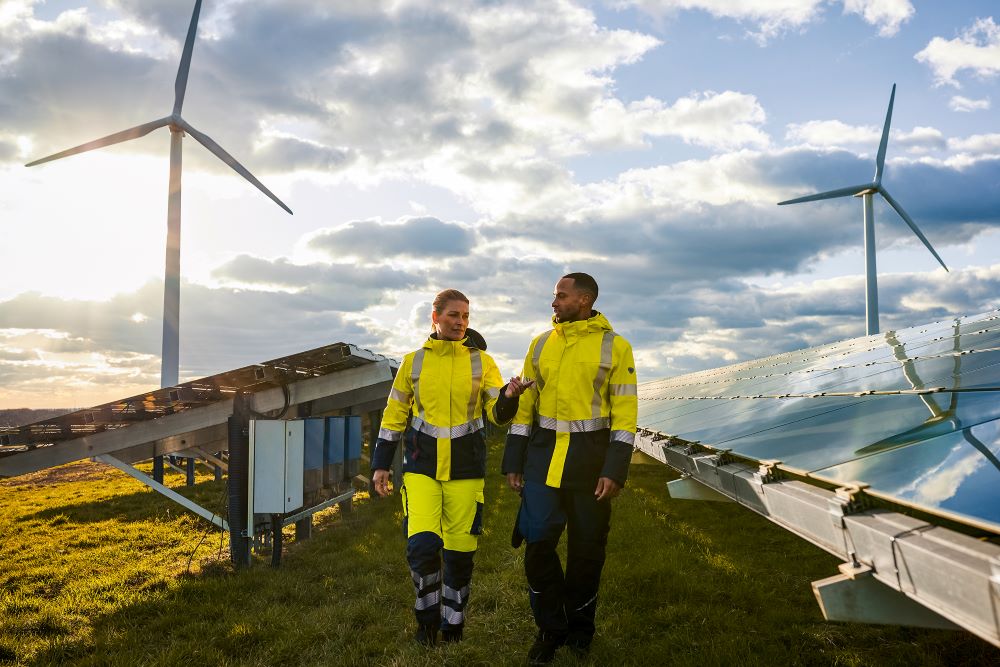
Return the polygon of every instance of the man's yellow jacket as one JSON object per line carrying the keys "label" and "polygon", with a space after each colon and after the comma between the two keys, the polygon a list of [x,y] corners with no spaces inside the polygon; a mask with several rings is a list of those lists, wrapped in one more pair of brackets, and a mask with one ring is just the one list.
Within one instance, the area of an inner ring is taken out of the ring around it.
{"label": "man's yellow jacket", "polygon": [[469,338],[458,341],[440,340],[433,334],[419,349],[406,355],[398,371],[388,398],[371,466],[372,470],[390,469],[399,441],[404,441],[403,471],[423,474],[440,481],[485,477],[486,447],[482,432],[484,416],[498,425],[510,421],[518,406],[518,399],[508,399],[503,392],[504,386],[499,371],[492,357],[472,344]]}
{"label": "man's yellow jacket", "polygon": [[535,379],[535,384],[523,394],[507,439],[502,468],[505,473],[523,473],[525,479],[558,488],[593,489],[599,477],[608,477],[623,486],[626,480],[635,437],[637,413],[636,371],[630,342],[613,331],[607,319],[596,310],[589,319],[567,323],[555,322],[552,329],[541,334],[532,341],[524,362],[523,377]]}

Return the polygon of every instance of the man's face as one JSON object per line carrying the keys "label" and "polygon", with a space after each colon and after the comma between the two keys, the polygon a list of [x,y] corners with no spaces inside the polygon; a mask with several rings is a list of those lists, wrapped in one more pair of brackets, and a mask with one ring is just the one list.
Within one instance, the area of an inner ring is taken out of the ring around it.
{"label": "man's face", "polygon": [[574,279],[569,278],[561,278],[554,288],[554,297],[551,305],[557,322],[570,322],[590,318],[591,312],[590,295],[576,288]]}
{"label": "man's face", "polygon": [[460,300],[451,300],[446,303],[442,313],[438,314],[432,310],[432,320],[436,331],[440,339],[456,341],[461,340],[464,336],[469,323],[469,304]]}

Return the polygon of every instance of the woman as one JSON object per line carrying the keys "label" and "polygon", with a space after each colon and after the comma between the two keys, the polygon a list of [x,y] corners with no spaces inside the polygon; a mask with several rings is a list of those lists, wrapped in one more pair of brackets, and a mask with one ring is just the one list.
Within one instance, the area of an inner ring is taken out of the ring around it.
{"label": "woman", "polygon": [[483,432],[483,415],[497,425],[510,421],[517,412],[518,397],[532,382],[515,377],[505,386],[494,360],[485,353],[485,340],[469,328],[469,299],[459,291],[450,288],[435,296],[431,318],[434,331],[420,349],[406,355],[393,383],[372,460],[373,483],[380,496],[388,495],[389,472],[399,440],[404,441],[402,498],[407,545],[407,558],[416,591],[415,613],[418,625],[415,640],[424,645],[435,645],[440,628],[443,641],[461,641],[474,557],[482,524],[486,447]]}

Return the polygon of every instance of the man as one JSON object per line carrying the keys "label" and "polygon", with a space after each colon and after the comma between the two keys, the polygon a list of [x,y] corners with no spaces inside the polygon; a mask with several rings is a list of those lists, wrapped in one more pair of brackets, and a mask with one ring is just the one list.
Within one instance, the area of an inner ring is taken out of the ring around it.
{"label": "man", "polygon": [[[536,381],[523,395],[507,439],[502,467],[511,488],[521,494],[522,500],[512,544],[516,547],[526,540],[525,567],[532,610],[539,632],[528,654],[530,665],[551,662],[557,649],[564,644],[580,657],[588,653],[593,636],[597,596],[610,523],[611,503],[625,484],[634,441],[637,411],[636,376],[631,346],[624,338],[614,333],[606,317],[592,309],[599,293],[596,281],[586,273],[570,273],[557,282],[552,303],[554,327],[533,339],[525,359],[522,378]],[[564,573],[556,548],[564,528],[568,529],[567,561]]]}

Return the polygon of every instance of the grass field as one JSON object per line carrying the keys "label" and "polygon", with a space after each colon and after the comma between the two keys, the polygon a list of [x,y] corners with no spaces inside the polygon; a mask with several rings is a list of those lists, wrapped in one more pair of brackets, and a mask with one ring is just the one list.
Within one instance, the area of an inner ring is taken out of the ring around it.
{"label": "grass field", "polygon": [[[228,543],[202,521],[123,474],[96,464],[80,463],[0,483],[0,664],[163,665],[476,665],[523,664],[533,633],[522,569],[523,552],[508,547],[516,501],[494,469],[487,480],[486,532],[480,543],[464,643],[426,650],[412,643],[412,590],[405,562],[397,497],[375,502],[362,495],[347,515],[331,510],[318,515],[312,539],[294,543],[289,530],[281,568],[271,569],[262,555],[248,571],[234,572],[228,563]],[[838,560],[736,505],[670,500],[663,487],[672,474],[664,465],[633,466],[630,485],[616,503],[598,614],[598,634],[589,663],[596,665],[1000,665],[1000,651],[967,633],[831,624],[822,620],[808,582],[835,574]],[[185,490],[176,474],[166,482],[208,507],[221,510],[225,487],[204,473],[196,486]],[[577,664],[561,651],[554,665]],[[490,459],[495,469],[500,456],[495,443]]]}

